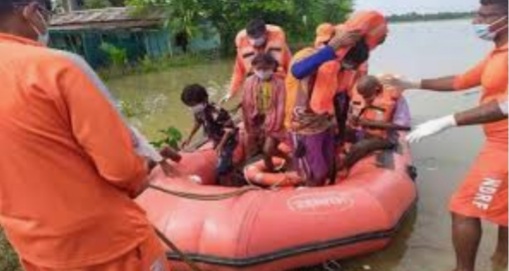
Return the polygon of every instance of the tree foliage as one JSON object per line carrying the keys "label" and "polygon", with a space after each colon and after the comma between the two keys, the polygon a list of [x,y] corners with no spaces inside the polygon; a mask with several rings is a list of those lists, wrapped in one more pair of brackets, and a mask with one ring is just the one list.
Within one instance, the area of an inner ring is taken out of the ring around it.
{"label": "tree foliage", "polygon": [[338,23],[344,19],[347,13],[351,12],[352,0],[225,0],[127,0],[127,4],[141,9],[154,7],[167,9],[169,13],[168,25],[175,31],[184,31],[191,35],[197,31],[197,27],[205,22],[209,22],[218,30],[221,37],[223,52],[227,52],[234,48],[233,43],[236,33],[243,28],[251,19],[262,18],[268,23],[280,25],[285,29],[290,40],[297,41],[310,40],[314,35],[314,29],[319,23],[326,22]]}
{"label": "tree foliage", "polygon": [[84,2],[84,8],[89,9],[97,9],[110,7],[111,5],[110,1],[106,0],[87,0],[85,1]]}
{"label": "tree foliage", "polygon": [[72,6],[78,6],[82,8],[89,9],[94,9],[112,7],[120,7],[125,6],[125,0],[54,0],[53,2],[56,9],[62,9],[67,10]]}

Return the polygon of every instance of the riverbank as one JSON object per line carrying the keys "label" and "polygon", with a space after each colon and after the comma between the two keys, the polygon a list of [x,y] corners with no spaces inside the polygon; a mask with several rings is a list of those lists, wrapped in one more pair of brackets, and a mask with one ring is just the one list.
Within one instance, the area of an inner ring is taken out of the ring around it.
{"label": "riverbank", "polygon": [[445,12],[429,14],[423,14],[412,12],[414,13],[401,14],[388,16],[387,18],[390,23],[411,22],[423,22],[438,21],[457,20],[473,18],[475,14],[474,12]]}
{"label": "riverbank", "polygon": [[154,72],[159,72],[175,68],[207,64],[222,58],[218,51],[211,51],[209,52],[184,54],[154,58],[146,57],[135,62],[118,65],[111,65],[104,67],[98,68],[97,72],[102,79],[106,81],[123,77]]}

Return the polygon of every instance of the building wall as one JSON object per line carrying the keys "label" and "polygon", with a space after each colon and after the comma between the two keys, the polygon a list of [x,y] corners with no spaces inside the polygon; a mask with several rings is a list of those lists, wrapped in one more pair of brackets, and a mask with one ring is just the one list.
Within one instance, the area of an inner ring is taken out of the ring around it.
{"label": "building wall", "polygon": [[168,34],[164,31],[156,29],[145,29],[141,30],[112,30],[108,31],[86,30],[62,31],[54,30],[50,30],[50,47],[73,52],[81,55],[94,67],[99,67],[109,65],[108,54],[101,49],[102,43],[108,43],[120,49],[125,49],[127,53],[128,62],[135,62],[141,59],[146,55],[153,57],[160,57],[170,53],[170,45],[168,42]]}
{"label": "building wall", "polygon": [[[219,33],[209,24],[205,23],[199,27],[199,31],[197,31],[189,38],[188,51],[196,53],[197,52],[207,51],[211,51],[219,48],[221,42]],[[171,34],[172,38],[172,42],[175,53],[183,53],[182,49],[175,45],[175,41],[176,33],[172,32]]]}
{"label": "building wall", "polygon": [[[175,45],[175,41],[173,33],[164,29],[122,29],[100,30],[60,30],[50,29],[50,47],[73,52],[82,55],[89,63],[94,68],[109,65],[108,55],[99,47],[105,42],[111,44],[120,49],[125,49],[127,53],[128,61],[135,62],[146,56],[153,57],[163,57],[169,55],[182,53],[182,50]],[[219,48],[220,42],[219,35],[215,32],[211,31],[195,35],[190,39],[188,48],[190,52],[210,51]]]}

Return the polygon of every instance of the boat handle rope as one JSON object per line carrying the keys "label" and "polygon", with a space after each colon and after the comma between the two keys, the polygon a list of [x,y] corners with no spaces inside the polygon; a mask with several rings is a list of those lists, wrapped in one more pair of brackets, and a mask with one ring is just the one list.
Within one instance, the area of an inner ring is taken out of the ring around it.
{"label": "boat handle rope", "polygon": [[158,229],[154,226],[153,226],[155,231],[157,235],[165,245],[175,252],[191,269],[193,271],[202,271],[195,262],[194,262],[171,241]]}
{"label": "boat handle rope", "polygon": [[153,184],[149,184],[148,187],[155,190],[163,193],[172,195],[178,197],[195,200],[202,201],[218,201],[233,198],[244,194],[251,191],[259,191],[264,189],[256,186],[249,186],[238,189],[234,191],[224,193],[216,194],[200,194],[178,191],[177,191],[166,188]]}

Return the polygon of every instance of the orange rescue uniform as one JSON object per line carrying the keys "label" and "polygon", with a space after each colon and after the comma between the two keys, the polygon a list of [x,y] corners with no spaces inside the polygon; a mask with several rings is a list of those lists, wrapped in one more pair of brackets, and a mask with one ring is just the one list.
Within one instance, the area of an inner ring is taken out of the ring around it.
{"label": "orange rescue uniform", "polygon": [[[323,114],[334,115],[334,99],[335,95],[342,92],[346,92],[351,96],[352,89],[359,78],[367,73],[367,63],[363,64],[356,70],[341,70],[340,60],[331,60],[321,65],[318,69],[314,78],[313,93],[309,98],[310,76],[300,80],[295,77],[291,72],[287,76],[285,81],[287,97],[285,108],[285,128],[291,129],[291,121],[293,114],[293,110],[297,107],[309,107],[315,114]],[[308,47],[296,53],[292,60],[292,65],[316,53],[317,49]]]}
{"label": "orange rescue uniform", "polygon": [[279,62],[278,72],[283,78],[287,74],[292,55],[286,41],[286,37],[284,32],[280,27],[273,25],[267,25],[267,40],[265,46],[262,48],[257,48],[252,45],[245,29],[241,31],[237,34],[235,42],[237,50],[237,56],[235,62],[234,69],[230,89],[230,95],[235,95],[243,85],[245,79],[253,72],[252,70],[251,63],[255,56],[260,53],[269,53]]}
{"label": "orange rescue uniform", "polygon": [[[97,267],[111,263],[125,262],[126,258],[156,259],[164,255],[162,246],[154,240],[154,233],[142,209],[131,199],[144,184],[147,173],[144,159],[136,154],[130,133],[118,112],[106,98],[103,84],[83,60],[75,55],[42,47],[30,40],[6,34],[0,34],[0,80],[2,87],[0,94],[0,182],[0,224],[28,270],[133,270],[120,267],[111,269]],[[147,253],[132,253],[141,250]]]}
{"label": "orange rescue uniform", "polygon": [[[483,125],[486,141],[472,168],[458,190],[453,196],[450,205],[451,211],[465,216],[482,218],[503,226],[508,226],[508,201],[507,197],[508,169],[508,124],[506,120]],[[503,101],[507,99],[508,77],[508,48],[507,44],[499,48],[494,49],[484,60],[471,70],[466,73],[455,78],[454,87],[459,90],[467,89],[481,85],[482,91],[480,103],[484,104],[494,100]]]}

